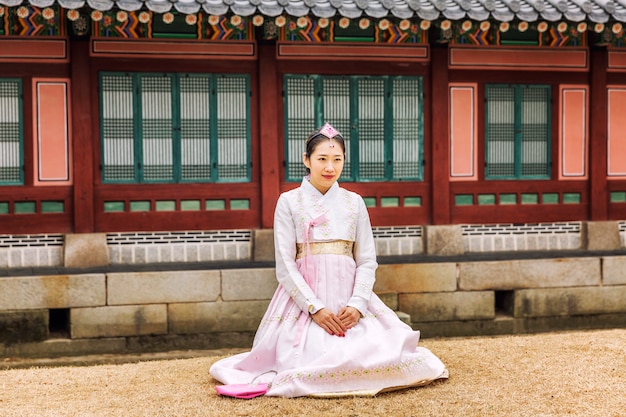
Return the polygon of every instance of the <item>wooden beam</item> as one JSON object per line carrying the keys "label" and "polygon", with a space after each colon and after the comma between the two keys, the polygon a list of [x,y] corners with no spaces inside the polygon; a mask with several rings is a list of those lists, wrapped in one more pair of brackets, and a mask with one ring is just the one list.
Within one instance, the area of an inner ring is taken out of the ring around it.
{"label": "wooden beam", "polygon": [[283,130],[279,128],[279,93],[280,88],[273,45],[260,45],[259,72],[259,131],[260,143],[259,148],[261,199],[261,228],[272,228],[275,207],[277,199],[280,193],[281,165],[284,159]]}
{"label": "wooden beam", "polygon": [[429,45],[413,44],[386,44],[364,43],[314,43],[292,42],[277,42],[276,52],[278,60],[322,60],[326,62],[337,61],[365,61],[369,63],[379,61],[387,63],[396,62],[430,62]]}
{"label": "wooden beam", "polygon": [[92,79],[90,70],[89,45],[87,41],[73,41],[72,46],[71,77],[72,81],[71,100],[73,108],[72,123],[74,182],[74,220],[73,224],[75,233],[86,233],[95,231],[94,210],[94,143],[98,143],[98,139],[92,136],[94,131],[92,127],[96,122],[92,118],[91,109],[92,99],[96,100],[98,95],[92,96],[92,91],[97,91],[91,84]]}
{"label": "wooden beam", "polygon": [[432,50],[431,95],[424,101],[427,106],[429,101],[432,109],[430,128],[432,148],[429,160],[430,164],[425,167],[431,170],[432,174],[432,223],[436,225],[449,224],[451,219],[450,186],[449,178],[450,174],[449,125],[449,94],[448,87],[449,83],[448,56],[447,44],[440,47],[434,47]]}
{"label": "wooden beam", "polygon": [[37,63],[41,64],[46,63],[65,63],[69,62],[68,44],[68,39],[59,37],[41,38],[7,37],[2,37],[0,44],[0,62],[5,63]]}
{"label": "wooden beam", "polygon": [[203,41],[195,40],[191,41],[171,40],[137,39],[102,38],[92,38],[90,53],[92,57],[109,57],[118,58],[129,57],[133,59],[140,59],[144,58],[159,59],[218,59],[256,60],[256,43],[252,41]]}
{"label": "wooden beam", "polygon": [[608,133],[607,122],[608,107],[607,102],[607,75],[608,55],[606,49],[592,49],[591,54],[591,70],[592,76],[590,81],[591,85],[590,92],[590,140],[589,144],[590,176],[590,195],[589,199],[590,211],[590,220],[599,221],[608,219],[607,162],[607,137]]}
{"label": "wooden beam", "polygon": [[449,49],[450,55],[449,65],[451,69],[474,69],[542,71],[589,71],[589,52],[587,48],[555,48],[487,46],[483,47],[465,46],[453,46]]}

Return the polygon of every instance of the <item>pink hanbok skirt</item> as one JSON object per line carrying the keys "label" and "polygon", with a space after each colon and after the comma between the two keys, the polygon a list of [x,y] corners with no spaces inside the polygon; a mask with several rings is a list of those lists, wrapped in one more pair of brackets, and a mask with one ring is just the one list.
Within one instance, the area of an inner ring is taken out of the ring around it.
{"label": "pink hanbok skirt", "polygon": [[[210,369],[210,374],[223,384],[236,384],[256,382],[269,382],[268,396],[296,397],[301,396],[349,396],[358,395],[371,396],[377,393],[406,387],[424,385],[434,380],[448,377],[448,372],[442,361],[426,348],[418,346],[420,334],[405,323],[372,292],[367,313],[356,326],[348,330],[344,337],[330,335],[308,318],[300,309],[286,292],[283,287],[279,285],[261,322],[256,334],[251,351],[225,358],[214,363]],[[309,255],[308,262],[312,262],[316,272],[316,294],[336,315],[352,296],[356,265],[351,257],[333,254]],[[304,259],[297,259],[299,271],[304,273]],[[302,313],[307,317],[306,321],[298,319]]]}

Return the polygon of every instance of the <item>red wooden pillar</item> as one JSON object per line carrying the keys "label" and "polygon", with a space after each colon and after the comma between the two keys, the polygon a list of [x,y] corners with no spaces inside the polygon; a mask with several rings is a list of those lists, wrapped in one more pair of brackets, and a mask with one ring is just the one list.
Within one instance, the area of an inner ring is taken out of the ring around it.
{"label": "red wooden pillar", "polygon": [[592,48],[591,52],[590,91],[590,140],[589,144],[590,176],[590,196],[589,200],[590,212],[590,220],[600,221],[608,218],[607,163],[607,137],[608,133],[607,128],[608,103],[607,84],[608,51],[604,48],[599,49]]}
{"label": "red wooden pillar", "polygon": [[430,129],[431,135],[431,154],[430,163],[432,175],[432,223],[436,225],[450,224],[451,218],[450,185],[449,181],[450,163],[449,134],[450,127],[449,116],[449,93],[448,89],[449,81],[448,58],[448,50],[447,45],[433,45],[432,49],[431,72],[431,125]]}
{"label": "red wooden pillar", "polygon": [[279,89],[277,75],[276,55],[275,44],[261,44],[259,48],[259,131],[260,144],[259,149],[261,196],[261,228],[272,228],[275,205],[280,192],[280,164],[283,159],[279,153],[281,150],[278,125],[279,121],[278,111]]}
{"label": "red wooden pillar", "polygon": [[91,76],[89,50],[89,41],[72,41],[70,45],[71,69],[72,136],[73,140],[74,198],[74,219],[73,224],[75,233],[84,233],[93,232],[95,227],[94,220],[94,144],[97,139],[92,137],[92,131],[91,102],[92,98],[91,93],[95,91],[90,84]]}

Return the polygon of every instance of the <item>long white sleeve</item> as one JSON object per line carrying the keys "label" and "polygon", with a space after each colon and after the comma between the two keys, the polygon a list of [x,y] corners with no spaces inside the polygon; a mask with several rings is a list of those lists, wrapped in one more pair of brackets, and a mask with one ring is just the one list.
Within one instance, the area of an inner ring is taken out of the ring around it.
{"label": "long white sleeve", "polygon": [[372,230],[369,215],[363,199],[359,198],[354,254],[356,265],[356,274],[353,294],[347,305],[355,308],[365,315],[372,292],[375,281],[375,272],[377,268],[376,253]]}
{"label": "long white sleeve", "polygon": [[298,270],[296,263],[296,244],[297,240],[296,229],[294,222],[294,215],[285,194],[282,194],[278,200],[274,218],[274,236],[275,250],[276,272],[277,280],[283,287],[302,311],[308,311],[308,307],[312,304],[315,310],[324,307],[323,303],[317,298]]}

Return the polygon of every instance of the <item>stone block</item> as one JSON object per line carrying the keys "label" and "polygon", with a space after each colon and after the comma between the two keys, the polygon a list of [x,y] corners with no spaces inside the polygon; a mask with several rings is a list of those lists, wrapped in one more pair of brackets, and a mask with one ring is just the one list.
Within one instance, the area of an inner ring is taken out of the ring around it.
{"label": "stone block", "polygon": [[573,316],[563,316],[528,318],[497,317],[493,320],[473,320],[438,322],[413,322],[412,327],[421,332],[421,338],[438,337],[461,337],[495,335],[507,335],[531,333],[579,330],[617,328],[626,327],[626,314],[603,314],[601,315]]}
{"label": "stone block", "polygon": [[[172,244],[161,244],[158,251],[159,255],[159,262],[166,263],[173,263],[172,254]],[[132,254],[133,253],[129,252],[130,256],[124,260],[124,264],[133,264],[132,258]]]}
{"label": "stone block", "polygon": [[127,273],[107,273],[108,305],[149,304],[187,302],[200,302],[217,300],[220,293],[220,270],[194,271],[186,271],[133,272]]}
{"label": "stone block", "polygon": [[11,249],[9,248],[0,248],[0,269],[4,269],[9,267],[9,254]]}
{"label": "stone block", "polygon": [[514,329],[514,333],[532,333],[562,331],[621,328],[626,327],[626,314],[599,314],[576,316],[562,316],[540,317],[515,319],[516,325]]}
{"label": "stone block", "polygon": [[47,247],[32,247],[14,248],[13,250],[21,253],[20,265],[11,265],[14,267],[30,267],[53,266],[63,266],[63,247],[59,246],[49,246]]}
{"label": "stone block", "polygon": [[167,352],[178,351],[184,354],[194,356],[193,350],[205,350],[210,349],[214,351],[210,354],[217,356],[230,355],[250,350],[255,335],[255,331],[248,331],[244,332],[228,332],[176,334],[126,337],[126,351],[143,355],[148,352]]}
{"label": "stone block", "polygon": [[424,253],[424,248],[422,236],[418,238],[407,238],[411,243],[411,250],[409,254],[420,254]]}
{"label": "stone block", "polygon": [[11,250],[9,253],[9,268],[16,268],[25,267],[23,258],[24,252],[21,248],[11,248]]}
{"label": "stone block", "polygon": [[18,310],[101,306],[106,304],[106,293],[105,276],[101,274],[81,274],[77,275],[60,275],[17,277],[8,277],[0,279],[0,310]]}
{"label": "stone block", "polygon": [[[76,360],[72,361],[71,357],[83,355],[99,355],[124,353],[126,346],[126,338],[99,338],[97,339],[50,339],[42,342],[22,343],[18,345],[7,346],[3,349],[0,345],[0,357],[42,358],[46,358],[67,357],[68,365],[84,364],[84,360],[77,362]],[[59,364],[58,360],[53,363]]]}
{"label": "stone block", "polygon": [[29,310],[27,311],[14,311],[0,312],[0,344],[11,345],[18,343],[37,342],[45,340],[48,336],[48,310]]}
{"label": "stone block", "polygon": [[244,301],[170,304],[168,308],[169,328],[170,333],[176,333],[180,334],[191,333],[230,332],[256,331],[263,316],[269,304],[269,300],[264,301]]}
{"label": "stone block", "polygon": [[233,261],[235,260],[239,260],[239,245],[236,243],[222,243],[222,256],[217,256],[214,260],[229,260]]}
{"label": "stone block", "polygon": [[102,233],[82,233],[80,234],[69,234],[65,235],[64,252],[64,264],[66,267],[81,268],[105,266],[109,265],[110,261],[106,238],[106,234]]}
{"label": "stone block", "polygon": [[554,259],[511,260],[484,262],[465,262],[459,264],[459,289],[467,291],[494,290],[502,290],[530,288],[559,287],[597,285],[601,282],[601,267],[599,258],[558,258]]}
{"label": "stone block", "polygon": [[583,231],[585,237],[586,247],[587,250],[617,250],[621,248],[621,241],[619,233],[619,224],[615,221],[589,221],[584,224]]}
{"label": "stone block", "polygon": [[252,257],[252,244],[253,243],[249,242],[245,244],[238,244],[238,260],[252,260],[251,255]]}
{"label": "stone block", "polygon": [[412,328],[420,331],[420,335],[422,339],[432,337],[456,337],[479,336],[487,336],[507,334],[515,334],[514,329],[515,321],[511,318],[495,318],[497,319],[479,320],[434,321],[428,322],[412,322]]}
{"label": "stone block", "polygon": [[375,239],[375,248],[377,256],[381,257],[384,256],[388,256],[392,253],[390,253],[389,243],[389,239]]}
{"label": "stone block", "polygon": [[626,256],[618,256],[614,257],[602,257],[602,279],[603,285],[626,285]]}
{"label": "stone block", "polygon": [[256,229],[252,231],[253,247],[253,261],[274,261],[275,257],[274,236],[273,229]]}
{"label": "stone block", "polygon": [[168,332],[167,317],[167,306],[163,304],[155,304],[153,305],[112,306],[89,308],[78,308],[70,310],[70,326],[71,338],[75,339],[82,338],[93,338],[164,334]]}
{"label": "stone block", "polygon": [[440,321],[465,320],[491,319],[495,317],[495,293],[491,291],[461,292],[424,293],[408,294],[399,294],[399,310],[408,313],[413,321],[419,322]]}
{"label": "stone block", "polygon": [[514,317],[535,317],[588,315],[622,313],[626,313],[626,286],[610,286],[608,287],[577,287],[517,290],[514,295]]}
{"label": "stone block", "polygon": [[374,288],[375,291],[390,291],[401,293],[433,292],[454,291],[457,289],[457,268],[455,263],[422,263],[418,264],[384,264],[379,266],[376,272],[376,280]]}
{"label": "stone block", "polygon": [[431,255],[447,256],[454,255],[459,255],[464,253],[464,246],[461,226],[457,225],[449,225],[431,226],[425,226],[426,242],[426,254]]}
{"label": "stone block", "polygon": [[[273,295],[278,285],[274,268],[257,268],[253,269],[241,269],[221,270],[222,282],[222,300],[227,301],[260,300],[269,300]],[[214,300],[205,300],[209,302]]]}

